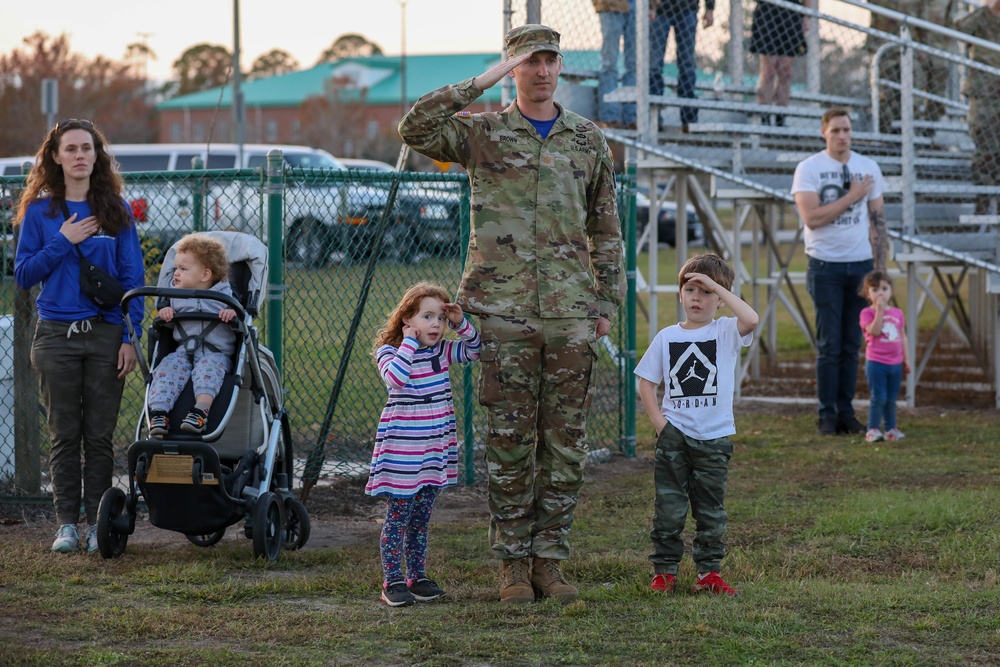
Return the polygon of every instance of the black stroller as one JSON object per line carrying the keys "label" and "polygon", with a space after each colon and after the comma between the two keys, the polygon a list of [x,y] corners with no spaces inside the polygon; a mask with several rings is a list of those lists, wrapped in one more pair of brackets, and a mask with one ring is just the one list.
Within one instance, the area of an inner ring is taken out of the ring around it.
{"label": "black stroller", "polygon": [[[229,280],[235,298],[214,291],[171,288],[177,244],[170,248],[164,260],[156,287],[141,287],[127,292],[121,306],[146,384],[146,398],[136,429],[135,441],[127,450],[128,493],[115,486],[104,493],[99,507],[97,529],[99,551],[105,559],[121,556],[134,529],[139,496],[144,497],[152,526],[182,533],[195,545],[209,547],[222,539],[228,527],[244,519],[244,535],[252,541],[255,556],[276,560],[282,548],[297,549],[307,542],[311,527],[305,506],[292,495],[293,467],[291,432],[279,375],[272,353],[260,343],[252,319],[257,315],[267,281],[267,248],[259,239],[240,232],[204,232],[224,243],[231,265]],[[131,300],[153,295],[161,308],[169,297],[213,299],[236,311],[237,317],[222,326],[231,326],[236,337],[235,359],[209,412],[205,433],[196,436],[177,428],[195,400],[190,380],[170,413],[171,431],[161,439],[150,439],[148,423],[148,395],[152,369],[177,346],[172,334],[175,323],[185,320],[219,320],[216,313],[178,313],[169,324],[156,317],[149,329],[148,360],[144,356],[128,315]]]}

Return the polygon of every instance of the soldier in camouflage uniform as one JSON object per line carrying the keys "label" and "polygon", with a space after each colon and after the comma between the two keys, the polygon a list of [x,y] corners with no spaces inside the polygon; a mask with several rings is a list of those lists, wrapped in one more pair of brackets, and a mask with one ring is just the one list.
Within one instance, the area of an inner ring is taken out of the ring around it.
{"label": "soldier in camouflage uniform", "polygon": [[[623,295],[622,239],[617,211],[612,157],[605,139],[594,123],[554,103],[553,96],[562,63],[557,31],[533,23],[510,30],[506,38],[508,59],[476,77],[434,91],[420,98],[398,126],[402,139],[417,151],[436,160],[457,162],[467,169],[472,188],[471,229],[467,261],[457,301],[465,311],[479,315],[482,340],[479,400],[488,410],[487,454],[491,548],[502,561],[501,601],[528,602],[538,595],[571,599],[577,592],[563,577],[559,563],[569,557],[568,536],[582,483],[586,452],[586,414],[594,395],[598,338],[607,334]],[[504,111],[472,114],[463,110],[509,73],[515,80],[517,99]]]}
{"label": "soldier in camouflage uniform", "polygon": [[[947,97],[950,69],[946,61],[917,50],[914,54],[914,88],[942,97]],[[889,9],[943,26],[948,24],[953,11],[954,0],[879,0],[878,4]],[[882,86],[879,90],[880,105],[879,128],[881,132],[900,132],[899,128],[893,128],[891,123],[900,120],[900,90]],[[891,47],[880,60],[879,78],[899,83],[901,71],[901,49]],[[910,27],[911,39],[919,43],[948,51],[953,49],[952,40],[925,29]],[[940,103],[916,98],[914,118],[924,120],[938,120],[944,113],[944,107]],[[872,12],[871,27],[895,35],[899,34],[900,22]],[[881,39],[869,38],[868,47],[872,54],[883,43]]]}
{"label": "soldier in camouflage uniform", "polygon": [[[964,91],[969,99],[968,123],[970,135],[976,146],[972,162],[973,179],[977,184],[995,186],[1000,185],[1000,78],[995,74],[969,67]],[[1000,0],[991,0],[987,4],[957,21],[956,28],[973,36],[990,41],[996,41],[1000,32]],[[995,68],[1000,68],[1000,52],[971,45],[969,49],[969,58]],[[979,196],[976,202],[976,214],[991,214],[991,196]]]}

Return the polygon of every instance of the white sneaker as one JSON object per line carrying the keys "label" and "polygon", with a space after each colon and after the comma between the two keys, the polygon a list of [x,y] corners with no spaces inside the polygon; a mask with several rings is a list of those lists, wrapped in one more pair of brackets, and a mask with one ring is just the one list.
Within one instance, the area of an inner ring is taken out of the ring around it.
{"label": "white sneaker", "polygon": [[[57,532],[55,540],[52,545],[51,550],[55,552],[66,553],[76,552],[79,548],[79,534],[75,524],[62,524]],[[96,532],[95,534],[95,545],[96,543]]]}
{"label": "white sneaker", "polygon": [[89,552],[95,552],[98,550],[97,529],[97,525],[90,525],[86,534],[86,550]]}
{"label": "white sneaker", "polygon": [[871,442],[883,441],[885,438],[884,434],[877,428],[873,428],[868,430],[866,434],[866,441]]}

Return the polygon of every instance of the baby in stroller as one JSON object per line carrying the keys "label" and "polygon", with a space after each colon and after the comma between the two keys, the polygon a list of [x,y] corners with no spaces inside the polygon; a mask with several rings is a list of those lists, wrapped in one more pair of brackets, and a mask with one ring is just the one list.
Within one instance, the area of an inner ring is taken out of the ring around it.
{"label": "baby in stroller", "polygon": [[[176,313],[195,312],[218,312],[219,321],[198,320],[183,322],[179,320],[174,324],[173,337],[179,347],[162,359],[153,373],[148,395],[150,436],[161,438],[169,433],[169,414],[189,379],[192,383],[196,402],[180,424],[181,431],[200,435],[204,432],[211,406],[232,366],[231,360],[235,347],[235,335],[231,328],[218,325],[230,322],[236,315],[235,311],[216,299],[186,298],[169,298],[169,305],[159,309],[158,316],[164,322],[172,322]],[[220,241],[202,234],[191,234],[183,238],[175,247],[173,286],[182,289],[210,290],[232,296],[232,290],[228,280],[229,264],[225,248]]]}
{"label": "baby in stroller", "polygon": [[[208,547],[220,540],[229,526],[244,520],[243,534],[253,541],[254,555],[275,561],[281,549],[300,549],[310,536],[308,510],[294,496],[292,431],[283,401],[280,369],[272,352],[260,343],[253,319],[259,314],[268,272],[267,247],[257,238],[237,231],[212,231],[188,235],[167,251],[156,287],[130,289],[121,302],[126,315],[133,299],[156,297],[159,315],[150,326],[148,355],[142,356],[136,331],[129,325],[130,340],[136,348],[146,385],[146,400],[136,426],[135,441],[127,449],[128,488],[113,487],[104,493],[98,511],[97,535],[99,551],[107,559],[121,555],[135,527],[139,497],[144,498],[151,525],[184,534],[196,546]],[[200,362],[218,356],[213,364]]]}

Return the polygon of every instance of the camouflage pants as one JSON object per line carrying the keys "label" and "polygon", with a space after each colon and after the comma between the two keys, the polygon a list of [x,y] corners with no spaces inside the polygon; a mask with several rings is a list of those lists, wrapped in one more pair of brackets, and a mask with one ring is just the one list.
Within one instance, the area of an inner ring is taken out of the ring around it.
{"label": "camouflage pants", "polygon": [[583,478],[586,455],[586,415],[595,391],[592,380],[597,352],[593,320],[520,318],[484,315],[479,319],[482,338],[479,402],[488,410],[488,431],[485,454],[488,471],[488,490],[491,519],[489,538],[492,550],[501,560],[535,556],[561,560],[569,557],[568,537]]}
{"label": "camouflage pants", "polygon": [[[974,182],[979,185],[1000,185],[1000,100],[989,99],[985,100],[971,96],[968,118],[970,135],[976,146],[972,161],[972,169]],[[977,198],[976,213],[982,214],[988,213],[990,197],[984,195]]]}
{"label": "camouflage pants", "polygon": [[[950,72],[947,61],[937,57],[921,54],[914,57],[913,67],[914,77],[914,90],[927,92],[942,97],[947,96],[947,88]],[[892,123],[901,120],[901,91],[887,86],[879,86],[879,130],[883,133],[900,133],[900,127],[892,127]],[[892,49],[883,56],[880,66],[880,78],[899,83],[901,75],[901,56],[898,49]],[[939,102],[914,97],[914,119],[935,121],[944,115],[945,109]]]}
{"label": "camouflage pants", "polygon": [[656,573],[676,574],[684,551],[682,535],[689,508],[696,524],[692,555],[699,573],[719,570],[725,551],[723,537],[728,521],[724,505],[728,473],[728,464],[733,452],[733,446],[728,437],[709,440],[699,440],[686,436],[669,422],[660,433],[656,443],[654,466],[655,495],[653,525],[650,534],[654,550],[649,558]]}

